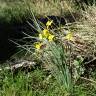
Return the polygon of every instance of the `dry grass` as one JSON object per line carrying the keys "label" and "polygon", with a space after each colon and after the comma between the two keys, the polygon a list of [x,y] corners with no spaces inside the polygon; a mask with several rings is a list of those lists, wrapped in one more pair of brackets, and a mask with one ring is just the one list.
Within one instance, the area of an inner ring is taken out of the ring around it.
{"label": "dry grass", "polygon": [[72,5],[73,7],[71,0],[70,2],[67,0],[62,1],[64,0],[56,0],[54,3],[54,0],[36,0],[38,1],[34,3],[30,3],[32,4],[35,11],[36,12],[39,14],[46,15],[64,15],[64,13],[71,11],[71,12],[74,11]]}
{"label": "dry grass", "polygon": [[75,5],[73,4],[72,0],[34,0],[36,1],[32,0],[19,0],[21,1],[17,0],[15,1],[5,1],[7,2],[3,1],[0,1],[0,11],[6,9],[7,8],[11,8],[12,9],[13,7],[13,10],[15,5],[18,9],[19,6],[20,8],[22,7],[24,8],[20,11],[26,10],[29,6],[31,10],[35,13],[41,15],[64,15],[64,13],[69,12],[73,12],[75,10],[73,6]]}
{"label": "dry grass", "polygon": [[86,49],[83,50],[86,50],[86,56],[91,55],[93,55],[93,57],[96,53],[96,6],[88,6],[88,9],[87,7],[86,11],[81,10],[82,17],[79,22],[77,22],[73,24],[71,25],[73,26],[69,26],[74,29],[72,30],[75,34],[75,35],[79,36],[80,39],[81,37],[81,41],[85,42],[86,47],[87,45]]}

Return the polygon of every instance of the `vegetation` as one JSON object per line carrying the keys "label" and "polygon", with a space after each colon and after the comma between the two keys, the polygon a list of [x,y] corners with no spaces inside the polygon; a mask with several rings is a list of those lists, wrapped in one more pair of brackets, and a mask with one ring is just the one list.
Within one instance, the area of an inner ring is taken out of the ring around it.
{"label": "vegetation", "polygon": [[[92,5],[84,5],[84,9],[80,8],[81,6],[75,4],[74,0],[69,0],[71,1],[65,0],[36,0],[36,2],[35,2],[31,0],[25,1],[27,0],[14,0],[16,1],[4,0],[6,1],[1,1],[2,3],[0,11],[0,16],[1,20],[4,20],[9,23],[13,23],[11,22],[17,20],[20,22],[23,20],[26,20],[28,25],[29,24],[31,29],[34,28],[37,32],[35,36],[33,36],[29,35],[25,32],[22,33],[26,36],[21,39],[23,40],[27,38],[28,41],[29,38],[29,42],[27,41],[24,44],[20,45],[17,41],[9,40],[12,42],[18,45],[16,46],[20,48],[21,48],[21,55],[20,53],[15,55],[8,61],[0,67],[0,96],[95,96],[96,94],[96,60],[96,34],[95,30],[96,30],[95,24],[96,24],[95,18],[96,14],[95,10],[96,8],[95,3]],[[20,68],[18,72],[14,67],[14,70],[9,71],[5,66],[11,65],[12,66],[11,62],[14,63],[14,58],[16,58],[16,62],[21,60],[21,59],[25,60],[25,59],[36,63],[35,67],[32,66],[27,69],[21,70],[24,68]],[[57,20],[59,24],[59,26],[55,24],[54,20],[46,16],[51,15],[66,16],[64,15],[69,14],[74,18],[75,22],[68,23],[66,19],[65,18],[66,24],[64,25],[60,24],[60,21]],[[35,17],[39,17],[40,16],[48,18],[48,20],[45,25],[41,22],[38,22],[37,18]],[[73,15],[74,11],[77,14],[81,14],[78,21],[77,20]],[[34,23],[34,25],[29,22],[28,19],[31,18]],[[34,43],[30,41],[34,40],[35,40]],[[10,63],[11,64],[6,64],[6,63]]]}

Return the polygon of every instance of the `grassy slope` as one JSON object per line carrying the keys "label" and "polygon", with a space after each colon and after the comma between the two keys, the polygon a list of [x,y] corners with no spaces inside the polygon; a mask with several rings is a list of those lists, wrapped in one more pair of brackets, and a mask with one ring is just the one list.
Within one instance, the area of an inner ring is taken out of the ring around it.
{"label": "grassy slope", "polygon": [[[68,96],[65,93],[63,87],[58,84],[54,78],[50,78],[45,74],[47,73],[39,69],[33,71],[28,73],[24,72],[20,72],[14,75],[11,73],[5,72],[7,71],[1,72],[0,73],[0,78],[3,78],[1,79],[0,80],[0,96],[14,96],[12,95],[17,96]],[[74,91],[73,95],[71,94],[73,96],[95,96],[96,94],[96,86],[93,86],[91,82],[86,82],[81,80],[80,84],[76,85],[75,84]],[[94,75],[95,77],[96,75],[96,74]]]}
{"label": "grassy slope", "polygon": [[[5,72],[0,72],[0,96],[25,96],[23,95],[28,96],[65,96],[64,93],[64,92],[62,89],[54,79],[49,79],[47,83],[46,81],[44,84],[44,79],[45,81],[47,77],[45,73],[41,70],[35,70],[33,73],[33,71],[29,73],[26,74],[22,72],[17,74],[14,78],[12,73],[8,73],[4,71]],[[9,22],[12,18],[15,19],[22,20],[20,19],[24,16],[25,18],[29,16],[28,13],[29,7],[30,5],[30,10],[34,10],[32,11],[36,14],[43,15],[64,15],[64,13],[69,12],[74,12],[74,8],[70,7],[73,5],[68,6],[63,2],[65,1],[59,2],[59,0],[58,0],[55,2],[54,2],[51,0],[48,1],[44,0],[36,0],[36,2],[35,2],[31,0],[31,4],[29,0],[26,4],[26,2],[23,2],[18,0],[15,2],[6,2],[2,0],[1,2],[0,0],[0,18],[5,20]],[[74,91],[74,95],[72,96],[96,96],[96,87],[94,83],[87,80],[82,80],[75,86]],[[94,73],[91,73],[91,78],[92,80],[96,80],[96,72],[92,72]],[[87,23],[89,27],[90,24],[90,22],[84,22],[85,26]],[[79,30],[79,31],[82,37],[83,31]],[[95,29],[95,27],[93,31],[93,27],[90,26],[91,27],[90,30],[92,29],[92,33]],[[82,38],[86,39],[85,37]],[[94,24],[94,22],[91,23]],[[83,28],[85,28],[84,25]],[[94,38],[93,42],[95,40]],[[91,19],[90,16],[89,18]],[[87,31],[89,30],[88,28]]]}
{"label": "grassy slope", "polygon": [[[50,74],[48,77],[46,74],[46,72],[45,72],[40,69],[37,69],[33,71],[28,73],[24,72],[20,72],[14,75],[15,74],[9,73],[6,71],[0,72],[0,96],[14,96],[12,95],[17,96],[66,96],[64,90],[52,76],[50,79]],[[75,85],[73,95],[71,96],[96,96],[96,86],[94,85],[92,84],[95,84],[89,81],[85,82],[84,80],[81,80],[78,85]],[[96,73],[94,76],[96,77]]]}

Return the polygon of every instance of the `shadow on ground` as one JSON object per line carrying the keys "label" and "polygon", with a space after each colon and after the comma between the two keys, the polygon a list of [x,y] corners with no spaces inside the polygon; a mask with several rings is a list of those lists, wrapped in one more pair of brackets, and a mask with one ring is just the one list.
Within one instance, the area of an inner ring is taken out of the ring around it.
{"label": "shadow on ground", "polygon": [[[33,21],[30,19],[27,20],[23,19],[22,22],[16,21],[12,21],[11,23],[5,22],[3,21],[5,20],[0,20],[0,61],[4,61],[10,58],[10,56],[12,56],[15,52],[16,54],[16,50],[17,48],[15,44],[9,41],[10,40],[17,40],[22,39],[25,35],[21,32],[25,32],[27,34],[32,35],[32,36],[36,34],[37,32],[34,28],[30,27],[26,22],[26,21],[30,22],[34,27]],[[65,18],[69,21],[67,22],[75,22],[74,18],[71,16],[69,15],[65,17],[53,16],[50,16],[43,18],[42,17],[38,18],[39,22],[41,22],[45,24],[46,24],[46,23],[48,20],[49,19],[53,20],[54,24],[58,26],[59,26],[59,23],[63,25],[64,25],[66,24],[65,19]],[[23,43],[21,42],[20,42],[21,44]]]}

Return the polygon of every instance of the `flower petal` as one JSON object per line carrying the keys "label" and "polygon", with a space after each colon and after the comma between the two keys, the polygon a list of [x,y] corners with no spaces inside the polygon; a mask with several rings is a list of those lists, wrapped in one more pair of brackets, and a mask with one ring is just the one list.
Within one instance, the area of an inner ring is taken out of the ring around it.
{"label": "flower petal", "polygon": [[48,38],[49,41],[53,41],[53,39],[55,36],[50,34]]}

